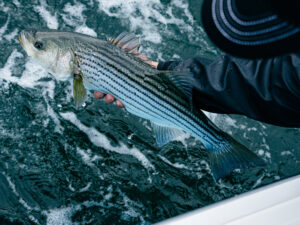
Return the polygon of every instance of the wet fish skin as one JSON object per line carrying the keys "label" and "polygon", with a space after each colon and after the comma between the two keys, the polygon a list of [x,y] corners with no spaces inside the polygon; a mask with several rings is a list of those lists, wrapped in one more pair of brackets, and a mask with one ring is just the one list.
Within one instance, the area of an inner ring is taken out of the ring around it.
{"label": "wet fish skin", "polygon": [[[36,59],[50,71],[56,77],[63,80],[73,78],[74,96],[75,101],[80,104],[84,99],[85,92],[81,89],[96,90],[106,93],[110,93],[122,102],[126,110],[135,115],[151,121],[158,146],[162,146],[180,135],[185,131],[201,141],[208,151],[211,162],[212,172],[216,180],[228,174],[235,168],[261,166],[265,163],[244,146],[219,129],[199,110],[192,106],[192,89],[195,82],[189,72],[159,71],[129,52],[138,51],[139,41],[132,33],[123,33],[116,38],[109,41],[104,41],[82,34],[52,30],[44,31],[22,31],[19,37],[21,45],[28,54]],[[36,49],[35,45],[37,41],[43,43],[43,49]],[[77,90],[82,90],[79,94]]]}

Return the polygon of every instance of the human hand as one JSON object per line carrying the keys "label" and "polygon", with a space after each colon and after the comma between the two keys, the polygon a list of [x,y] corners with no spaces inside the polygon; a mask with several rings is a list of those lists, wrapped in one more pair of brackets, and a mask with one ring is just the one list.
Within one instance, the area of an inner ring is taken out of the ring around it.
{"label": "human hand", "polygon": [[[124,108],[124,106],[122,102],[118,100],[114,101],[116,100],[115,99],[111,94],[106,94],[98,91],[94,91],[94,97],[97,99],[102,99],[104,97],[105,102],[109,104],[113,102],[115,101],[117,107],[120,108]],[[146,56],[142,55],[138,57],[144,61],[151,66],[155,68],[157,68],[158,64],[159,63],[154,61],[148,60],[148,58]]]}
{"label": "human hand", "polygon": [[[109,104],[115,101],[115,98],[110,94],[105,94],[101,92],[97,91],[94,91],[94,97],[97,99],[102,99],[105,95],[104,101],[105,99],[105,102]],[[124,106],[122,102],[118,100],[116,100],[116,106],[119,108],[124,108]]]}

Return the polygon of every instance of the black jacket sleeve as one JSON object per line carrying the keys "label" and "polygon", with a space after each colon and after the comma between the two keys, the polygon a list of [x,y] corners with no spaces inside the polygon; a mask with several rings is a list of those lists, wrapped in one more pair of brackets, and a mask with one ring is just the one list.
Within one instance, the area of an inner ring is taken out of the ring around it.
{"label": "black jacket sleeve", "polygon": [[218,113],[235,114],[241,114],[257,120],[276,125],[290,127],[300,127],[300,54],[292,54],[279,57],[264,59],[244,59],[227,56],[223,56],[213,61],[204,58],[198,57],[191,58],[184,61],[171,61],[158,64],[158,70],[190,70],[199,84],[193,90],[193,101],[195,106],[207,111]]}

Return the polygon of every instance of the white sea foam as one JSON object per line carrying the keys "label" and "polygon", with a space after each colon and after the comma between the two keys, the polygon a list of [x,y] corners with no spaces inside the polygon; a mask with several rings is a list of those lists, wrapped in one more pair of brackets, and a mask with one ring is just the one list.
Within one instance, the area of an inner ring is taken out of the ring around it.
{"label": "white sea foam", "polygon": [[187,140],[191,137],[192,137],[189,133],[183,132],[180,136],[176,137],[177,138],[173,140],[176,141],[178,141],[182,143],[185,147],[186,149],[189,146],[196,145],[196,141],[197,142],[195,138],[194,140],[191,144],[191,142],[187,143]]}
{"label": "white sea foam", "polygon": [[86,26],[87,25],[81,25],[83,26],[78,26],[75,28],[75,32],[81,33],[84,34],[95,37],[97,37],[97,33],[92,29]]}
{"label": "white sea foam", "polygon": [[0,1],[0,11],[2,11],[6,13],[10,10],[10,8],[5,6],[5,4],[3,0],[1,3]]}
{"label": "white sea foam", "polygon": [[18,30],[16,27],[11,33],[4,35],[4,37],[7,41],[12,42],[14,40],[16,40],[16,36],[18,35]]}
{"label": "white sea foam", "polygon": [[64,7],[63,12],[64,10],[65,14],[62,14],[63,19],[68,25],[73,26],[78,26],[76,25],[85,23],[86,18],[83,15],[83,11],[86,10],[86,6],[81,3],[78,3],[76,0],[74,5],[70,4],[72,3],[67,3]]}
{"label": "white sea foam", "polygon": [[58,25],[59,26],[56,13],[53,16],[47,9],[47,4],[45,0],[40,0],[40,5],[34,6],[34,8],[45,21],[47,23],[47,27],[51,29],[58,29]]}
{"label": "white sea foam", "polygon": [[166,163],[176,168],[181,169],[185,169],[190,170],[186,165],[175,162],[175,163],[170,162],[168,159],[160,155],[157,156],[160,158]]}
{"label": "white sea foam", "polygon": [[7,29],[8,24],[10,19],[9,20],[9,16],[6,22],[0,29],[0,42],[3,38],[3,36]]}
{"label": "white sea foam", "polygon": [[233,128],[238,129],[244,129],[243,125],[239,124],[238,125],[236,120],[231,118],[230,116],[222,114],[222,115],[205,111],[203,109],[203,113],[215,124],[222,130],[230,134],[232,134],[232,130]]}
{"label": "white sea foam", "polygon": [[0,136],[3,137],[9,137],[11,139],[18,139],[22,137],[22,135],[11,131],[12,130],[6,130],[8,129],[4,127],[2,123],[3,119],[1,117],[0,122]]}
{"label": "white sea foam", "polygon": [[89,166],[94,166],[94,164],[93,164],[90,150],[86,151],[83,150],[77,147],[77,152],[81,157],[85,164]]}
{"label": "white sea foam", "polygon": [[262,138],[263,143],[262,146],[264,146],[267,150],[271,150],[270,149],[269,145],[268,145],[265,137]]}
{"label": "white sea foam", "polygon": [[[108,193],[104,196],[103,195],[103,200],[101,202],[91,201],[85,201],[85,202],[74,205],[51,209],[46,211],[46,210],[41,213],[47,217],[47,221],[46,224],[49,225],[75,225],[79,223],[75,223],[72,221],[72,217],[76,212],[81,210],[84,206],[84,208],[98,207],[103,208],[101,207],[107,208],[107,205],[114,205],[110,201],[113,196],[112,192],[113,190],[112,186],[110,186],[106,189]],[[123,200],[124,206],[127,210],[122,211],[122,218],[125,219],[124,217],[128,217],[130,218],[135,217],[139,217],[143,222],[143,219],[140,215],[140,214],[136,212],[134,208],[137,207],[141,208],[143,206],[131,200],[123,193],[119,190],[115,190],[123,197]],[[82,224],[86,224],[84,220]]]}
{"label": "white sea foam", "polygon": [[33,60],[34,59],[29,58],[25,65],[25,69],[22,74],[21,77],[16,76],[12,73],[12,69],[15,65],[15,62],[16,58],[20,58],[24,56],[23,55],[15,49],[11,54],[8,59],[3,68],[0,69],[0,81],[4,82],[6,86],[9,83],[15,83],[25,88],[34,88],[38,86],[42,86],[46,91],[49,97],[52,98],[54,97],[54,91],[55,85],[54,81],[50,80],[51,81],[41,81],[41,78],[50,77],[47,71],[40,65]]}
{"label": "white sea foam", "polygon": [[[56,125],[55,132],[62,133],[63,129],[57,116],[53,109],[50,105],[48,101],[48,96],[53,99],[54,95],[55,84],[53,80],[42,81],[40,78],[49,77],[48,72],[40,65],[33,60],[34,59],[29,58],[25,65],[25,69],[20,77],[13,75],[12,70],[15,65],[15,60],[18,58],[22,58],[23,56],[21,53],[14,49],[9,57],[3,68],[0,69],[0,84],[2,83],[3,87],[6,88],[8,87],[9,83],[15,83],[24,88],[31,88],[42,87],[42,93],[44,97],[45,101],[47,105],[46,112],[48,116],[50,116]],[[44,126],[48,125],[49,120],[45,120]]]}
{"label": "white sea foam", "polygon": [[13,0],[13,4],[18,7],[20,6],[20,2],[17,0]]}
{"label": "white sea foam", "polygon": [[46,224],[49,225],[75,225],[78,223],[73,223],[71,218],[75,211],[82,209],[80,205],[76,205],[78,206],[74,206],[58,208],[47,211],[43,211],[43,214],[46,215],[47,219]]}
{"label": "white sea foam", "polygon": [[80,155],[82,159],[85,164],[91,167],[95,167],[96,168],[95,164],[93,163],[96,161],[103,158],[104,157],[94,154],[94,156],[90,149],[86,150],[81,149],[77,147],[76,152]]}
{"label": "white sea foam", "polygon": [[3,68],[0,69],[0,78],[2,81],[2,83],[4,79],[5,80],[9,82],[12,82],[17,83],[19,80],[19,78],[14,76],[12,76],[12,69],[15,63],[16,58],[19,58],[24,56],[16,50],[13,50],[13,51],[9,57]]}
{"label": "white sea foam", "polygon": [[[138,203],[134,202],[125,195],[123,193],[123,200],[124,204],[127,209],[127,210],[122,212],[122,219],[127,220],[129,220],[135,217],[139,217],[140,215],[141,214],[137,212],[133,206],[137,204]],[[140,218],[143,222],[143,218],[141,217]]]}
{"label": "white sea foam", "polygon": [[265,153],[265,151],[261,149],[259,150],[258,151],[258,155],[263,156]]}
{"label": "white sea foam", "polygon": [[62,14],[62,17],[65,23],[71,26],[75,27],[75,31],[81,33],[89,35],[95,37],[97,37],[97,33],[86,25],[86,18],[83,13],[84,10],[86,10],[86,6],[81,3],[74,1],[74,5],[70,4],[72,3],[67,3],[64,7],[63,12],[64,10],[64,14]]}
{"label": "white sea foam", "polygon": [[55,130],[53,131],[60,133],[61,135],[64,130],[63,126],[61,124],[59,119],[57,115],[53,109],[48,102],[48,101],[45,95],[46,95],[45,92],[47,92],[48,91],[44,91],[44,97],[45,101],[47,105],[47,114],[51,117],[54,122],[56,126],[55,125]]}
{"label": "white sea foam", "polygon": [[90,149],[86,150],[80,149],[78,146],[76,149],[77,152],[81,157],[84,163],[93,169],[95,174],[97,174],[100,179],[104,179],[103,173],[101,171],[94,163],[96,161],[103,158],[103,157],[92,153]]}
{"label": "white sea foam", "polygon": [[109,139],[104,135],[99,132],[94,128],[92,127],[88,127],[81,123],[74,113],[70,112],[66,112],[68,113],[60,113],[60,114],[65,120],[69,121],[79,128],[82,131],[87,134],[91,142],[95,145],[99,147],[101,147],[109,151],[116,152],[120,154],[124,154],[133,156],[134,157],[141,162],[144,167],[148,169],[154,169],[154,167],[151,163],[138,149],[134,148],[128,148],[124,143],[120,143],[120,146],[115,147],[111,145]]}
{"label": "white sea foam", "polygon": [[288,151],[282,151],[281,154],[281,156],[294,156],[292,152]]}
{"label": "white sea foam", "polygon": [[[15,184],[14,184],[9,176],[3,172],[1,172],[2,174],[6,179],[12,191],[18,199],[19,203],[25,208],[29,211],[31,211],[34,209],[30,206],[29,206],[27,202],[21,197],[17,191]],[[32,215],[29,215],[29,217],[34,223],[39,224],[38,220]],[[34,210],[38,210],[40,209],[35,207]]]}
{"label": "white sea foam", "polygon": [[262,181],[265,176],[265,174],[264,174],[258,178],[255,183],[252,187],[253,189],[260,185],[261,185]]}
{"label": "white sea foam", "polygon": [[[147,1],[131,0],[125,1],[121,0],[107,1],[97,0],[99,4],[99,10],[104,12],[111,17],[115,17],[120,18],[122,22],[127,22],[131,30],[141,30],[143,35],[144,40],[150,41],[154,43],[159,43],[162,41],[161,32],[156,25],[155,21],[165,25],[170,24],[174,24],[178,26],[182,32],[189,32],[192,36],[194,32],[193,25],[193,18],[191,14],[188,9],[188,5],[185,1],[179,0],[172,1],[166,8],[161,4],[159,0],[151,0]],[[183,18],[177,18],[173,13],[173,7],[181,8],[188,19],[189,20],[185,22]],[[168,32],[166,29],[164,32]]]}
{"label": "white sea foam", "polygon": [[88,182],[86,186],[80,189],[79,192],[84,192],[88,191],[92,183],[90,182]]}

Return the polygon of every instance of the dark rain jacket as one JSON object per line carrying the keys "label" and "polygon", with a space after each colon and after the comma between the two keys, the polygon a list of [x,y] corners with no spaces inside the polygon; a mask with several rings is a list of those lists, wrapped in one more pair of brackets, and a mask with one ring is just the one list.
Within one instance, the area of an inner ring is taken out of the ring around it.
{"label": "dark rain jacket", "polygon": [[199,57],[190,58],[184,61],[178,61],[160,62],[158,66],[158,70],[190,70],[199,84],[193,88],[193,101],[196,107],[210,112],[232,114],[241,114],[260,121],[280,126],[291,127],[300,127],[300,53],[298,54],[291,54],[283,56],[265,59],[244,59],[227,56],[223,56],[214,61]]}

